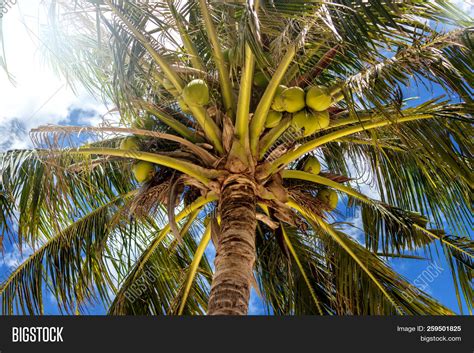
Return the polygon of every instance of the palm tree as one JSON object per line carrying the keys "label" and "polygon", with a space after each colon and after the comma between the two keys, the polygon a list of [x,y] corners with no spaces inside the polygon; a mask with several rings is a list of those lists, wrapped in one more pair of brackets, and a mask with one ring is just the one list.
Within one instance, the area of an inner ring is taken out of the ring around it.
{"label": "palm tree", "polygon": [[[168,1],[77,0],[51,3],[46,48],[51,63],[73,83],[79,82],[114,105],[118,123],[109,121],[97,127],[43,126],[30,132],[36,149],[6,152],[2,156],[0,205],[2,232],[13,241],[33,247],[33,254],[13,271],[1,286],[2,313],[43,313],[43,293],[46,288],[55,296],[63,312],[85,312],[89,303],[99,301],[108,307],[109,314],[247,314],[252,286],[273,314],[450,314],[454,313],[414,286],[388,266],[391,258],[436,258],[441,248],[452,272],[460,308],[473,309],[473,266],[474,244],[470,237],[472,196],[473,20],[447,1],[229,1],[184,0]],[[345,210],[362,214],[364,240],[359,242],[349,235],[341,213]],[[380,201],[362,193],[356,184],[356,175],[363,175],[379,194]],[[413,100],[415,86],[445,92],[438,97]],[[206,251],[211,242],[216,250],[214,268],[210,265]]]}

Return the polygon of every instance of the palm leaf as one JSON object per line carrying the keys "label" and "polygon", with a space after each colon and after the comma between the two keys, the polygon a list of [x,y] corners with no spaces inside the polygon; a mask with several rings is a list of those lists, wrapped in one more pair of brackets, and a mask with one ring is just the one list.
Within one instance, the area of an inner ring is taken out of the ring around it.
{"label": "palm leaf", "polygon": [[[92,300],[96,291],[101,293],[101,300],[108,302],[107,293],[111,283],[103,264],[103,254],[106,243],[111,230],[109,225],[113,214],[130,194],[118,198],[93,210],[83,217],[77,220],[46,241],[26,260],[16,268],[1,286],[0,291],[2,299],[2,313],[7,314],[12,314],[18,310],[24,313],[37,314],[43,314],[42,293],[44,284],[50,284],[55,297],[59,300],[58,304],[68,312],[72,311],[77,301],[81,303],[86,300]],[[70,283],[81,283],[80,287],[71,287]]]}

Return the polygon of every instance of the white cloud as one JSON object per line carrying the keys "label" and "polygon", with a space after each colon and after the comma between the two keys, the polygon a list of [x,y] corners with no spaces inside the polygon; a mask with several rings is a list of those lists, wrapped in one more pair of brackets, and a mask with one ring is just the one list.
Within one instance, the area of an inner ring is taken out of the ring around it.
{"label": "white cloud", "polygon": [[12,270],[16,268],[23,262],[33,253],[32,249],[24,245],[21,252],[17,247],[15,247],[9,252],[4,254],[2,258],[2,263],[1,261],[0,266],[4,266],[7,267],[7,270]]}
{"label": "white cloud", "polygon": [[101,121],[100,117],[108,111],[105,105],[95,99],[83,89],[79,88],[76,95],[67,85],[65,79],[57,76],[45,63],[43,54],[38,50],[41,46],[41,26],[45,20],[44,6],[39,5],[37,0],[23,0],[14,5],[3,18],[3,31],[8,70],[14,78],[15,86],[9,81],[4,71],[0,69],[0,128],[2,127],[0,139],[0,144],[7,139],[11,139],[9,148],[24,148],[30,145],[27,136],[8,136],[8,130],[11,126],[12,121],[16,121],[27,131],[40,125],[66,123],[70,112],[79,108],[84,110],[97,112],[94,114],[89,114],[88,118],[77,123],[88,125],[96,125]]}
{"label": "white cloud", "polygon": [[474,1],[470,0],[454,0],[453,2],[459,9],[465,13],[472,15],[474,15]]}

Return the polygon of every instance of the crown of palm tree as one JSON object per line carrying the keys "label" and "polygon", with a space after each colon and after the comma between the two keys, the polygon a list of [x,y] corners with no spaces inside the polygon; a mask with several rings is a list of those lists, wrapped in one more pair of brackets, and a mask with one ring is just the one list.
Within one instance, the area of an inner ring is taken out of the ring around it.
{"label": "crown of palm tree", "polygon": [[[114,103],[121,122],[93,127],[44,126],[30,132],[36,149],[2,154],[0,220],[4,234],[36,249],[0,287],[3,313],[42,313],[44,287],[52,292],[64,312],[85,311],[88,303],[98,300],[108,307],[109,314],[246,314],[251,286],[257,289],[267,307],[275,314],[448,314],[453,313],[391,269],[387,261],[394,256],[417,260],[420,252],[429,258],[434,243],[441,246],[451,269],[461,310],[463,300],[471,313],[474,245],[470,238],[472,190],[473,20],[446,1],[207,1],[203,0],[161,1],[76,0],[52,2],[46,53],[60,73]],[[364,239],[362,244],[350,237],[344,224],[337,221],[337,195],[348,197],[347,209],[361,209]],[[413,104],[410,100],[408,86],[437,84],[447,95]],[[378,201],[353,188],[354,170],[365,175],[381,195]],[[303,95],[305,125],[303,130],[292,104],[301,104],[290,95]],[[211,240],[217,251],[214,269],[210,266],[205,251]],[[309,88],[318,86],[323,95],[310,102]],[[316,158],[323,163],[323,172],[307,168]],[[281,115],[273,111],[279,98],[283,104]],[[269,115],[276,114],[277,124],[270,124]]]}

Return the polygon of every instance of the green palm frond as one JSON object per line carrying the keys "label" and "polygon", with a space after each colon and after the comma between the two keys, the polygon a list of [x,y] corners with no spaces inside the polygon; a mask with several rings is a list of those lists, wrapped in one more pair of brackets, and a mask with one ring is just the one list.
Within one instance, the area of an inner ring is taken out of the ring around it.
{"label": "green palm frond", "polygon": [[282,235],[287,246],[295,261],[308,288],[314,301],[314,303],[318,310],[321,315],[323,314],[319,301],[317,298],[311,283],[295,250],[287,234],[285,229],[280,224]]}
{"label": "green palm frond", "polygon": [[[435,105],[433,109],[439,118],[434,119],[428,124],[416,122],[400,126],[394,131],[387,130],[370,134],[362,133],[358,136],[374,143],[365,145],[349,143],[328,144],[328,155],[334,171],[339,172],[346,170],[346,159],[330,158],[333,150],[352,161],[353,165],[370,164],[372,182],[377,185],[382,200],[392,205],[426,214],[430,214],[438,227],[443,227],[444,218],[452,229],[467,235],[471,225],[470,199],[472,176],[471,156],[472,144],[468,137],[471,133],[472,127],[469,121],[469,105]],[[386,149],[377,144],[382,140],[389,141],[402,150]],[[407,190],[401,194],[399,190]],[[454,116],[452,120],[447,117]]]}
{"label": "green palm frond", "polygon": [[[72,217],[79,217],[90,210],[90,207],[95,207],[114,198],[119,194],[125,194],[134,188],[130,181],[130,173],[123,173],[120,161],[103,162],[90,170],[90,166],[77,171],[73,168],[74,164],[67,160],[55,161],[51,164],[45,163],[43,159],[44,151],[15,151],[5,152],[2,157],[2,185],[16,202],[10,206],[19,211],[18,228],[20,243],[23,238],[33,246],[36,239],[40,238],[41,232],[52,228],[44,234],[53,234],[61,229],[62,225],[70,222]],[[53,221],[48,215],[51,211],[57,214]]]}
{"label": "green palm frond", "polygon": [[[268,311],[278,315],[306,315],[310,314],[321,315],[316,300],[325,314],[332,314],[334,309],[334,292],[332,287],[329,283],[329,270],[325,264],[325,258],[314,248],[315,244],[303,241],[301,235],[296,228],[285,228],[286,242],[280,227],[274,232],[261,225],[257,237],[257,257],[256,270],[257,282],[262,295],[262,299]],[[293,254],[288,250],[284,251],[289,241],[292,245]]]}
{"label": "green palm frond", "polygon": [[421,231],[436,239],[440,240],[444,252],[451,271],[456,290],[456,294],[459,306],[462,314],[463,307],[461,297],[464,296],[469,313],[472,314],[472,303],[471,299],[474,293],[473,283],[474,269],[474,241],[467,237],[452,236],[446,235],[443,231],[429,230],[423,229],[418,226],[417,228]]}
{"label": "green palm frond", "polygon": [[[189,271],[186,277],[185,285],[183,289],[179,307],[177,311],[178,315],[182,315],[188,298],[191,290],[196,280],[200,265],[201,261],[203,258],[204,252],[211,238],[211,232],[212,230],[210,225],[208,225],[202,238],[197,248],[193,258],[192,262],[189,267]],[[205,305],[207,301],[203,300],[201,305]],[[207,296],[203,296],[203,299],[207,299]]]}
{"label": "green palm frond", "polygon": [[348,107],[355,112],[355,105],[361,105],[366,108],[373,106],[380,109],[389,96],[396,104],[399,93],[392,88],[399,86],[404,87],[413,84],[413,78],[418,81],[424,78],[440,85],[448,92],[455,92],[467,101],[471,101],[473,90],[471,83],[474,79],[471,68],[473,63],[469,54],[472,50],[471,44],[465,39],[473,29],[463,30],[457,29],[446,34],[434,34],[432,38],[427,38],[425,42],[416,41],[410,45],[403,43],[395,55],[369,67],[361,72],[345,79],[343,89]]}
{"label": "green palm frond", "polygon": [[446,257],[451,269],[461,309],[460,293],[469,299],[472,293],[472,260],[474,256],[472,249],[474,242],[467,237],[462,238],[445,236],[437,230],[430,230],[426,228],[430,220],[419,213],[398,208],[379,201],[373,200],[351,188],[340,184],[320,176],[298,171],[285,171],[282,177],[299,179],[300,185],[291,184],[293,188],[297,186],[309,191],[313,186],[300,181],[304,180],[324,186],[329,186],[348,195],[353,203],[361,208],[363,231],[365,235],[365,247],[374,253],[381,252],[386,254],[393,252],[396,256],[422,249],[426,252],[431,252],[431,246],[435,241],[439,241],[445,252]]}
{"label": "green palm frond", "polygon": [[[112,230],[110,224],[112,216],[130,195],[124,195],[93,210],[45,241],[37,250],[13,271],[7,279],[1,284],[0,293],[2,300],[2,314],[12,314],[18,311],[25,313],[43,314],[43,302],[42,298],[45,284],[50,286],[52,292],[57,299],[61,308],[68,312],[72,312],[78,303],[82,304],[87,301],[93,300],[97,292],[101,294],[100,299],[106,303],[109,299],[107,295],[108,289],[112,284],[104,270],[103,255],[108,236]],[[71,288],[71,283],[81,284]]]}
{"label": "green palm frond", "polygon": [[[172,230],[169,224],[162,228],[151,240],[133,266],[120,286],[115,298],[109,309],[109,313],[115,315],[146,313],[163,314],[168,312],[173,302],[177,310],[180,303],[174,300],[178,294],[177,289],[183,281],[177,272],[172,269],[179,265],[173,263],[177,254],[169,249],[168,233]],[[216,199],[216,195],[210,195],[207,197],[201,197],[188,206],[175,217],[176,223],[191,215],[202,207]],[[139,284],[144,287],[143,291],[138,292],[138,296],[145,295],[144,300],[137,302],[128,298],[132,295],[137,296],[133,291]],[[192,257],[196,249],[195,238],[186,236],[182,238],[195,246],[188,255],[187,267],[192,261]],[[166,289],[162,291],[155,291],[153,287],[159,285]],[[155,273],[153,281],[147,280],[149,273]]]}
{"label": "green palm frond", "polygon": [[[132,269],[132,271],[120,288],[115,299],[109,308],[108,313],[112,315],[160,315],[178,313],[178,309],[181,303],[187,276],[187,269],[191,264],[197,245],[195,239],[191,236],[185,236],[182,243],[175,248],[171,248],[166,244],[162,243],[154,247],[155,251],[148,256],[146,262],[139,274]],[[205,312],[207,300],[210,276],[210,269],[205,258],[200,267],[198,274],[191,288],[192,296],[187,299],[183,310],[183,314],[201,314]]]}
{"label": "green palm frond", "polygon": [[[385,313],[425,314],[430,313],[433,315],[448,314],[452,312],[435,301],[427,295],[422,293],[415,298],[411,294],[413,291],[410,284],[394,272],[375,255],[353,240],[348,236],[342,232],[334,229],[320,218],[311,215],[295,203],[290,204],[301,212],[315,230],[321,236],[325,234],[330,238],[325,240],[330,249],[335,246],[339,249],[339,255],[343,255],[339,261],[344,260],[344,266],[338,265],[345,269],[349,266],[353,268],[358,268],[348,272],[352,274],[359,273],[356,277],[350,281],[344,282],[352,287],[354,291],[355,284],[360,282],[361,277],[366,278],[365,285],[370,284],[371,289],[367,289],[370,299],[364,298],[365,303],[372,306],[374,301],[378,301],[377,305],[365,310],[375,313],[379,310]],[[354,292],[347,298],[351,298],[358,297]],[[344,293],[344,289],[339,289],[338,293]],[[355,292],[360,291],[360,289],[355,289]]]}
{"label": "green palm frond", "polygon": [[387,253],[401,254],[405,252],[427,247],[433,242],[432,238],[418,231],[414,225],[426,226],[429,220],[420,214],[400,209],[385,203],[371,199],[352,188],[341,184],[321,176],[294,170],[287,170],[282,173],[283,178],[290,179],[298,179],[298,181],[291,183],[291,188],[297,187],[303,189],[317,191],[325,187],[330,187],[343,193],[349,197],[349,202],[350,206],[360,206],[365,235],[365,246],[370,250],[374,252],[381,251]]}

